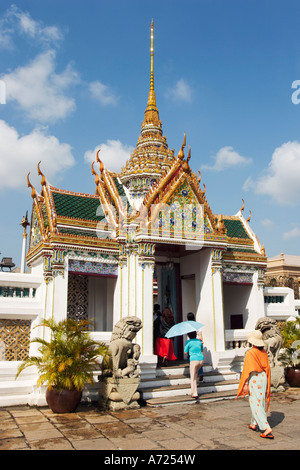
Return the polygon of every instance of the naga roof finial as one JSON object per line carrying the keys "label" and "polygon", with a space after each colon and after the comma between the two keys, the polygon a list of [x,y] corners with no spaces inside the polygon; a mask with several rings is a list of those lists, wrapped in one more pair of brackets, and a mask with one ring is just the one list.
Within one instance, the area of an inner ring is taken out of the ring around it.
{"label": "naga roof finial", "polygon": [[29,188],[30,186],[32,190],[31,195],[33,199],[36,198],[37,198],[37,194],[35,189],[33,185],[31,183],[29,179],[30,171],[27,175],[27,183]]}
{"label": "naga roof finial", "polygon": [[179,152],[177,156],[182,160],[183,160],[184,156],[184,149],[186,145],[186,135],[184,132],[184,138],[183,143]]}
{"label": "naga roof finial", "polygon": [[101,161],[99,157],[99,154],[101,150],[100,148],[97,152],[96,157],[97,162],[100,164],[99,170],[100,168],[100,173],[102,173],[104,169],[104,165],[102,161]]}
{"label": "naga roof finial", "polygon": [[95,177],[95,182],[96,186],[97,186],[100,180],[99,175],[95,172],[94,167],[94,160],[91,164],[91,169],[92,173]]}
{"label": "naga roof finial", "polygon": [[240,212],[242,212],[243,211],[245,207],[245,203],[244,199],[242,199],[243,203],[242,208],[241,206]]}
{"label": "naga roof finial", "polygon": [[44,175],[40,169],[40,165],[41,161],[40,160],[37,166],[38,174],[40,176],[42,176],[41,183],[42,186],[46,185],[46,179]]}

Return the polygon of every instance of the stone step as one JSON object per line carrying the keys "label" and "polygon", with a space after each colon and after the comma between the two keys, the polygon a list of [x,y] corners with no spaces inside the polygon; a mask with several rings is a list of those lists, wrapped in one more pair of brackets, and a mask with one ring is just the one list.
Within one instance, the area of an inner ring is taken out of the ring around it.
{"label": "stone step", "polygon": [[[151,398],[168,397],[186,395],[190,395],[190,382],[186,382],[188,383],[168,386],[162,386],[158,387],[154,386],[150,388],[144,389],[143,388],[139,389],[142,399],[146,401]],[[237,390],[239,382],[238,380],[226,380],[224,381],[215,382],[209,383],[201,383],[201,385],[198,385],[198,394],[217,392],[221,391],[230,390]]]}
{"label": "stone step", "polygon": [[24,395],[32,393],[33,389],[34,382],[31,380],[18,380],[16,381],[4,381],[0,382],[0,397],[5,396],[13,396]]}
{"label": "stone step", "polygon": [[[142,379],[139,388],[142,390],[146,388],[157,387],[163,387],[182,384],[189,384],[190,380],[189,371],[184,371],[184,374],[159,375],[155,378],[147,379]],[[220,382],[226,380],[239,379],[238,375],[234,372],[230,372],[223,374],[217,371],[211,371],[203,374],[203,383],[207,383]]]}
{"label": "stone step", "polygon": [[[189,375],[189,363],[185,361],[175,361],[174,363],[170,362],[170,363],[167,367],[165,366],[158,366],[156,370],[156,375],[157,377],[169,375],[179,375],[177,374]],[[213,370],[212,366],[208,364],[204,364],[203,369],[204,373],[207,373],[212,371]]]}
{"label": "stone step", "polygon": [[165,397],[151,398],[146,400],[145,403],[147,406],[154,407],[173,405],[184,404],[197,404],[205,403],[213,401],[218,401],[228,399],[234,399],[236,396],[236,390],[225,390],[220,392],[204,393],[199,395],[199,399],[196,400],[191,398],[189,395],[181,395]]}
{"label": "stone step", "polygon": [[[151,406],[159,406],[178,403],[195,403],[195,400],[190,397],[190,374],[189,363],[185,360],[170,361],[168,366],[161,366],[156,369],[156,377],[151,379],[147,378],[141,380],[139,390],[141,397],[141,403]],[[239,382],[239,374],[228,370],[224,371],[216,370],[209,364],[203,364],[203,380],[198,387],[199,400],[203,403],[203,400],[219,400],[235,397]]]}

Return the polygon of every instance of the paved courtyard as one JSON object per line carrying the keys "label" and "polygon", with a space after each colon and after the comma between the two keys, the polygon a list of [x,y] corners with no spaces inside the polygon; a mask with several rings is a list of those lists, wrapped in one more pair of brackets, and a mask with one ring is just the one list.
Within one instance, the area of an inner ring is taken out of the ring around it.
{"label": "paved courtyard", "polygon": [[128,410],[117,412],[102,412],[95,406],[81,405],[74,414],[54,414],[48,407],[38,408],[25,406],[0,408],[0,450],[103,450],[103,456],[121,456],[123,451],[153,451],[153,455],[172,450],[191,454],[196,450],[293,450],[300,449],[300,389],[290,389],[283,393],[272,395],[269,421],[275,436],[274,440],[262,439],[259,434],[248,429],[250,411],[247,399],[227,400],[216,402],[154,408],[144,407],[137,410]]}

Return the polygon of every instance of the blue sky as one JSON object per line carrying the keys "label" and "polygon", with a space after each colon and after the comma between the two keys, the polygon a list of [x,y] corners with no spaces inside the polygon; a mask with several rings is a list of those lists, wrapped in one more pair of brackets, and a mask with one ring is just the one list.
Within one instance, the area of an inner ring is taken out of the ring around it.
{"label": "blue sky", "polygon": [[251,212],[251,226],[270,257],[280,253],[299,255],[300,229],[299,211],[300,199],[300,110],[299,99],[300,79],[299,2],[290,0],[183,0],[30,0],[14,1],[0,0],[0,81],[6,86],[5,105],[0,95],[0,250],[2,256],[12,256],[16,264],[20,262],[22,238],[21,220],[26,211],[31,212],[32,201],[26,180],[27,172],[39,191],[40,185],[36,165],[42,159],[41,168],[50,183],[60,188],[93,194],[95,189],[90,163],[95,156],[95,149],[102,147],[101,156],[108,169],[119,170],[137,142],[148,96],[150,64],[150,23],[154,18],[154,57],[155,89],[158,108],[169,147],[179,151],[185,131],[192,155],[190,163],[194,171],[201,171],[208,201],[215,214],[235,215],[245,199],[245,217]]}

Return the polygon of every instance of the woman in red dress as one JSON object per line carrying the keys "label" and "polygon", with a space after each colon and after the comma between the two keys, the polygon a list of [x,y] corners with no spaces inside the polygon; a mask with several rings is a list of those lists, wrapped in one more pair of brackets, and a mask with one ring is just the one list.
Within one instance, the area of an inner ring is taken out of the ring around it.
{"label": "woman in red dress", "polygon": [[175,323],[173,314],[169,308],[164,308],[161,315],[155,320],[155,327],[157,327],[158,333],[158,337],[156,338],[155,349],[154,353],[159,356],[159,361],[163,365],[167,365],[167,360],[177,360],[177,359],[174,353],[173,344],[173,340],[165,337],[165,335],[169,330]]}

